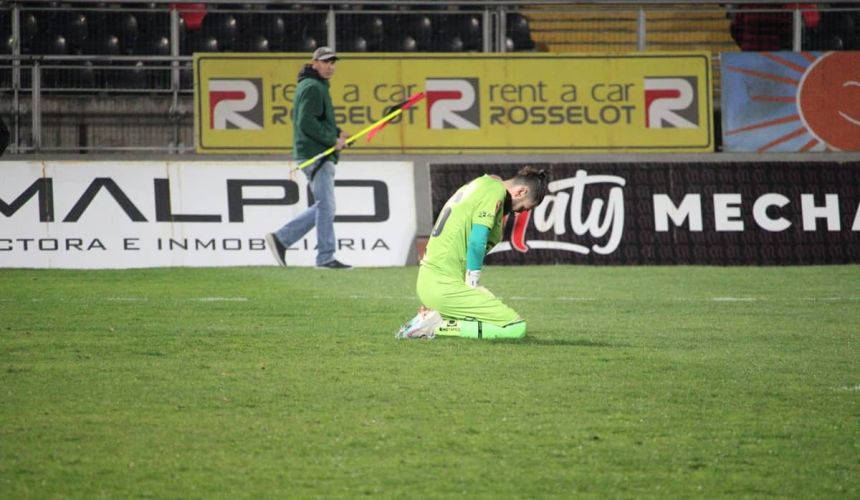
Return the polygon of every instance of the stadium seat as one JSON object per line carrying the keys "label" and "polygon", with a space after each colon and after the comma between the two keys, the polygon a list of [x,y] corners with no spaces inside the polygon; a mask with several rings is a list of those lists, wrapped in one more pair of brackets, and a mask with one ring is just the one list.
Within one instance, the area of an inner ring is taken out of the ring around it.
{"label": "stadium seat", "polygon": [[440,36],[435,46],[435,50],[441,52],[463,52],[465,45],[459,34],[449,34],[447,35]]}
{"label": "stadium seat", "polygon": [[[0,54],[11,54],[12,50],[12,45],[14,41],[11,30],[11,17],[8,11],[4,11],[0,10]],[[0,75],[1,78],[4,75]]]}
{"label": "stadium seat", "polygon": [[134,63],[113,64],[124,69],[112,70],[111,79],[109,84],[111,88],[132,89],[143,89],[148,88],[149,82],[149,74],[151,71],[146,69],[146,64],[142,61],[132,62]]}
{"label": "stadium seat", "polygon": [[344,39],[338,40],[338,45],[344,52],[367,52],[369,49],[369,45],[367,39],[360,35],[354,35],[352,36],[348,36]]}
{"label": "stadium seat", "polygon": [[316,38],[312,37],[307,37],[303,39],[301,47],[299,51],[302,52],[312,52],[322,45],[322,43],[318,42]]}
{"label": "stadium seat", "polygon": [[430,47],[432,41],[434,24],[429,16],[421,14],[415,15],[405,15],[400,17],[400,24],[404,33],[414,38],[417,43],[420,47]]}
{"label": "stadium seat", "polygon": [[137,47],[136,54],[141,55],[166,56],[170,55],[171,51],[170,40],[167,36],[160,35],[160,36],[147,37],[139,42]]}
{"label": "stadium seat", "polygon": [[83,47],[89,35],[89,29],[87,16],[81,13],[75,13],[70,15],[63,27],[63,32],[66,36],[68,40],[73,46],[78,48]]}
{"label": "stadium seat", "polygon": [[383,48],[382,50],[390,52],[414,52],[419,50],[419,43],[413,36],[406,34],[396,34],[386,38],[383,44]]}
{"label": "stadium seat", "polygon": [[66,37],[55,32],[45,32],[40,36],[35,45],[37,49],[37,53],[48,55],[69,55],[69,45]]}
{"label": "stadium seat", "polygon": [[513,48],[507,51],[522,50],[534,50],[535,44],[531,37],[528,19],[524,16],[518,13],[509,13],[505,19],[506,35],[511,41]]}
{"label": "stadium seat", "polygon": [[211,35],[199,31],[190,34],[187,39],[187,43],[180,47],[180,52],[184,55],[191,55],[196,52],[218,52],[220,45],[218,39]]}
{"label": "stadium seat", "polygon": [[209,12],[203,20],[202,27],[202,32],[204,36],[209,36],[216,39],[218,43],[218,49],[222,51],[232,51],[236,45],[239,32],[238,22],[234,14],[226,13]]}
{"label": "stadium seat", "polygon": [[860,14],[848,13],[840,11],[821,12],[821,21],[817,29],[809,30],[805,39],[804,49],[809,50],[855,50],[860,49],[860,37],[858,31],[857,21],[860,21]]}
{"label": "stadium seat", "polygon": [[[480,50],[482,47],[483,34],[480,17],[471,15],[447,15],[441,27],[440,33],[443,39],[440,46],[449,48],[448,51],[476,50]],[[458,50],[453,49],[462,42],[462,48]],[[459,37],[460,43],[454,40]]]}
{"label": "stadium seat", "polygon": [[[140,29],[137,42],[134,47],[134,54],[139,55],[170,55],[170,44],[171,34],[169,13],[164,11],[150,13],[138,14],[139,25]],[[179,40],[181,48],[186,43],[187,39],[186,29],[184,21],[180,16],[179,21]]]}
{"label": "stadium seat", "polygon": [[312,39],[319,44],[315,46],[320,46],[324,45],[327,38],[327,21],[325,14],[308,14],[296,16],[291,27],[301,34],[304,40]]}
{"label": "stadium seat", "polygon": [[149,3],[141,6],[141,10],[135,10],[134,13],[137,18],[138,23],[141,33],[151,31],[160,25],[164,25],[169,33],[170,12],[165,4]]}
{"label": "stadium seat", "polygon": [[338,48],[344,51],[352,51],[363,52],[380,50],[385,37],[385,24],[379,15],[350,14],[346,15],[339,15],[336,19],[336,23],[344,28],[337,30],[336,41]]}
{"label": "stadium seat", "polygon": [[103,33],[93,37],[88,45],[87,54],[104,55],[114,56],[120,54],[120,40],[117,35],[110,33]]}
{"label": "stadium seat", "polygon": [[275,51],[282,50],[286,35],[286,25],[282,16],[277,14],[250,14],[240,17],[240,26],[241,36],[244,40],[245,46],[251,46],[256,45],[251,41],[260,36],[266,39],[268,46],[268,50]]}
{"label": "stadium seat", "polygon": [[430,16],[423,14],[414,14],[404,13],[390,18],[386,22],[385,37],[380,42],[380,50],[392,52],[424,50],[431,50],[433,43],[433,23]]}
{"label": "stadium seat", "polygon": [[120,41],[121,53],[131,53],[133,48],[137,42],[139,34],[139,25],[136,16],[130,13],[119,13],[118,15],[108,16],[108,25]]}
{"label": "stadium seat", "polygon": [[24,11],[20,15],[20,33],[22,42],[34,40],[39,31],[38,22],[34,12]]}
{"label": "stadium seat", "polygon": [[269,52],[271,48],[269,40],[263,34],[259,34],[240,38],[234,50],[240,52]]}
{"label": "stadium seat", "polygon": [[369,45],[370,50],[379,50],[385,37],[386,24],[381,16],[377,15],[365,15],[361,17],[361,22],[358,29],[359,34],[367,40]]}

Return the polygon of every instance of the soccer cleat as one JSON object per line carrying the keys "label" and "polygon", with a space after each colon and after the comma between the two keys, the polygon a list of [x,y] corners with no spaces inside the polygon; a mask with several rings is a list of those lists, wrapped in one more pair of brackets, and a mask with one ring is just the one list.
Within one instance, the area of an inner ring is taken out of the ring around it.
{"label": "soccer cleat", "polygon": [[335,259],[324,264],[318,265],[315,267],[322,269],[351,269],[352,266],[345,264]]}
{"label": "soccer cleat", "polygon": [[281,267],[286,267],[286,263],[285,258],[286,247],[282,244],[274,233],[267,233],[265,237],[266,242],[268,247],[271,251],[276,260]]}
{"label": "soccer cleat", "polygon": [[417,315],[401,327],[394,337],[398,339],[417,339],[422,338],[433,339],[435,336],[435,328],[443,321],[438,312],[421,307]]}

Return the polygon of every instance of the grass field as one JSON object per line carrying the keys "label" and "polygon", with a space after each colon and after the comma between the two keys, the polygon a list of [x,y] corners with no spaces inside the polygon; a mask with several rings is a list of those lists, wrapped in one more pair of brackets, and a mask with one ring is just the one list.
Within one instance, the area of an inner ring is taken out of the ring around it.
{"label": "grass field", "polygon": [[752,268],[566,267],[488,267],[482,281],[528,319],[529,336],[518,343],[462,340],[396,341],[392,334],[419,306],[413,290],[417,268],[359,269],[345,272],[268,268],[66,271],[0,270],[0,495],[4,498],[237,498],[382,496],[396,498],[695,497],[860,498],[860,266]]}

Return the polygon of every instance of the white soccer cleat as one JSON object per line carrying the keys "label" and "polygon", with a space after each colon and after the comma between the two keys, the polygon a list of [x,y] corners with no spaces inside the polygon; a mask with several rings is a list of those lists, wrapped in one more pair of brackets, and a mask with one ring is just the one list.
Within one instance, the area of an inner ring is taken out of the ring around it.
{"label": "white soccer cleat", "polygon": [[422,307],[414,318],[403,325],[395,335],[396,339],[417,339],[422,338],[433,339],[435,336],[435,328],[443,321],[438,312],[428,309]]}

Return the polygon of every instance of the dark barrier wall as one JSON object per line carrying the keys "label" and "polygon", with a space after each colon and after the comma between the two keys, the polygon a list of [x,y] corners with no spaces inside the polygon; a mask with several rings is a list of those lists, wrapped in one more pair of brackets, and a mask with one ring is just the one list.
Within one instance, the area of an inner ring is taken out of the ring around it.
{"label": "dark barrier wall", "polygon": [[[505,238],[486,259],[490,264],[647,264],[772,265],[860,263],[860,162],[772,163],[752,163],[532,164],[550,170],[549,194],[543,203],[530,213],[506,218]],[[432,198],[434,218],[457,187],[486,172],[509,178],[523,165],[431,165]]]}

